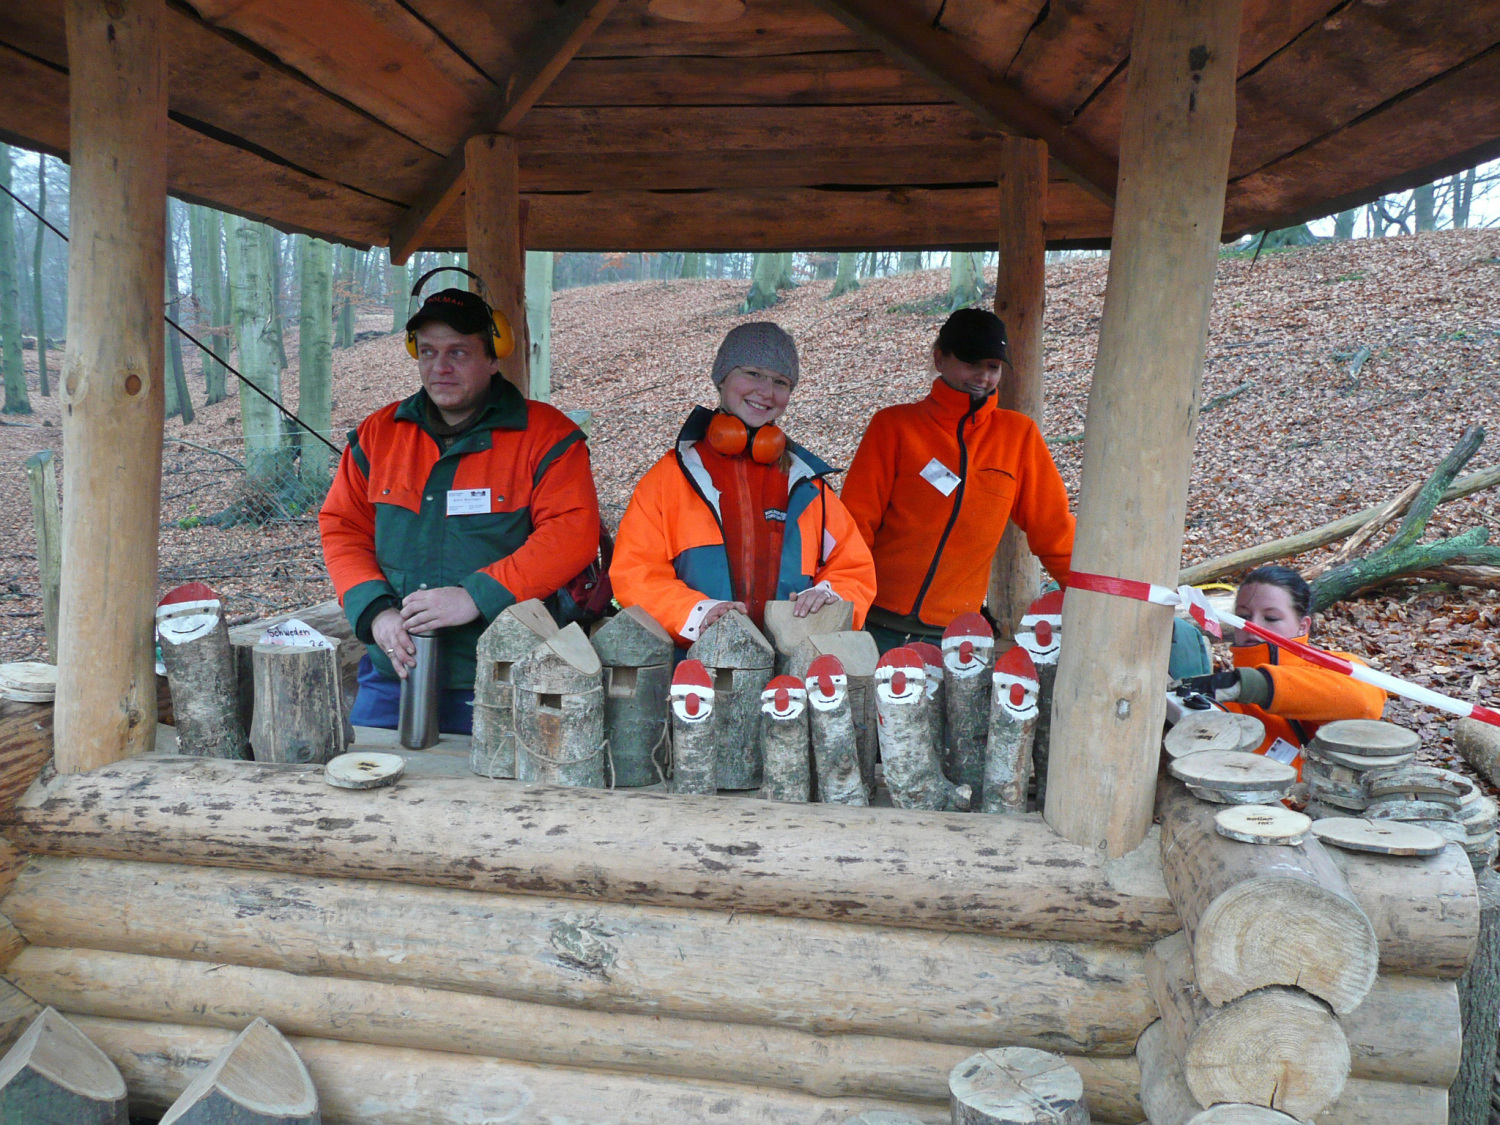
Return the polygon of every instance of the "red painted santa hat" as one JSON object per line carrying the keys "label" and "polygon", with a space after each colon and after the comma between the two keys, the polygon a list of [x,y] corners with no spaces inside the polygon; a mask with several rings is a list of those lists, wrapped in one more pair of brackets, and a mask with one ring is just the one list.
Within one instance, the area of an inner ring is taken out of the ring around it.
{"label": "red painted santa hat", "polygon": [[940,670],[942,666],[942,654],[939,646],[926,642],[913,642],[905,647],[918,654],[926,668],[936,668]]}
{"label": "red painted santa hat", "polygon": [[673,688],[700,688],[712,690],[713,686],[713,681],[704,665],[696,659],[687,659],[679,663],[673,675],[672,684]]}
{"label": "red painted santa hat", "polygon": [[846,673],[841,661],[835,655],[825,654],[816,658],[809,667],[806,681],[809,691],[815,682],[823,696],[833,696],[835,687],[847,683]]}
{"label": "red painted santa hat", "polygon": [[760,693],[763,703],[773,703],[776,711],[781,712],[788,710],[791,701],[805,697],[806,688],[804,682],[793,676],[784,675],[773,678]]}
{"label": "red painted santa hat", "polygon": [[221,607],[221,598],[212,588],[201,582],[192,582],[172,589],[158,601],[157,616],[162,617],[197,612],[217,612]]}

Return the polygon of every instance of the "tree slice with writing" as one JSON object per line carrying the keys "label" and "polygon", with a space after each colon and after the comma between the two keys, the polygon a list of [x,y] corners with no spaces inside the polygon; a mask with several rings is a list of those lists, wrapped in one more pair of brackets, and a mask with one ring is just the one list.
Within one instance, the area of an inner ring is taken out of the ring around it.
{"label": "tree slice with writing", "polygon": [[952,1125],[1089,1125],[1090,1118],[1084,1102],[1081,1075],[1060,1056],[1030,1048],[999,1048],[975,1054],[952,1069],[949,1080]]}
{"label": "tree slice with writing", "polygon": [[1446,841],[1431,831],[1397,821],[1384,820],[1379,822],[1349,817],[1316,819],[1312,826],[1312,833],[1324,843],[1349,850],[1399,856],[1421,856],[1438,854],[1446,845]]}
{"label": "tree slice with writing", "polygon": [[1386,756],[1415,752],[1420,745],[1420,738],[1416,733],[1391,723],[1375,720],[1354,719],[1334,721],[1321,726],[1312,741],[1322,748],[1358,756]]}
{"label": "tree slice with writing", "polygon": [[1295,768],[1261,755],[1237,751],[1206,751],[1180,758],[1171,763],[1170,773],[1189,785],[1222,791],[1266,790],[1293,784],[1297,778]]}
{"label": "tree slice with writing", "polygon": [[1252,715],[1239,712],[1226,712],[1233,716],[1240,730],[1241,738],[1239,749],[1246,751],[1254,751],[1265,741],[1266,731],[1264,722]]}
{"label": "tree slice with writing", "polygon": [[1270,844],[1293,845],[1300,844],[1311,827],[1311,818],[1279,805],[1243,805],[1224,809],[1215,815],[1215,825],[1217,833],[1230,839],[1253,844]]}
{"label": "tree slice with writing", "polygon": [[1162,745],[1171,759],[1179,759],[1185,756],[1210,751],[1240,751],[1245,738],[1238,720],[1230,713],[1223,711],[1202,711],[1186,715],[1167,732]]}
{"label": "tree slice with writing", "polygon": [[363,752],[352,752],[337,756],[327,763],[324,770],[325,779],[331,786],[347,789],[373,789],[393,785],[404,772],[406,761],[398,754]]}

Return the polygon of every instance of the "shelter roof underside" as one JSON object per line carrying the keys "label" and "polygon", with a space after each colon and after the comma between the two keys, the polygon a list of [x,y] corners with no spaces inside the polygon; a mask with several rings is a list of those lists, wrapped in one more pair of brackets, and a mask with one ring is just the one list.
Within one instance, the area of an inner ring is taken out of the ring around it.
{"label": "shelter roof underside", "polygon": [[[527,245],[539,249],[839,249],[993,245],[998,225],[999,135],[1017,104],[1100,168],[1117,162],[1133,8],[1132,0],[747,0],[745,14],[727,23],[684,23],[653,16],[646,1],[552,0],[168,0],[165,29],[169,66],[169,187],[175,195],[345,243],[386,245],[410,208],[420,206],[468,136],[493,130],[509,111],[518,143]],[[1500,0],[1244,0],[1235,134],[1224,233],[1288,225],[1500,155]],[[65,157],[69,146],[67,54],[61,0],[0,4],[0,136]],[[1054,146],[1045,222],[1051,244],[1108,239],[1109,198]],[[463,205],[449,207],[421,241],[428,249],[464,246]],[[882,36],[858,17],[869,12],[912,35]],[[512,101],[527,83],[543,92],[518,116]],[[609,13],[587,34],[566,33],[602,9]],[[930,63],[912,67],[909,47]]]}

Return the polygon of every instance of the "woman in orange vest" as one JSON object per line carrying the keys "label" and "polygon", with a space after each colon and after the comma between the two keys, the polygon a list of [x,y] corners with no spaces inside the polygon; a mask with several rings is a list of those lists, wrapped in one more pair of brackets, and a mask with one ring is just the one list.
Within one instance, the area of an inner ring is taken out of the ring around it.
{"label": "woman in orange vest", "polygon": [[882,652],[915,641],[937,641],[957,616],[981,611],[987,592],[993,557],[1009,520],[1026,533],[1028,545],[1059,585],[1067,585],[1075,529],[1064,484],[1035,422],[1024,414],[997,408],[994,395],[1010,358],[1004,323],[990,311],[971,307],[953,313],[942,327],[931,354],[937,377],[923,401],[882,409],[871,419],[845,479],[841,495],[874,556],[878,588],[867,626]]}
{"label": "woman in orange vest", "polygon": [[[1331,670],[1312,665],[1288,651],[1236,629],[1232,649],[1233,670],[1183,680],[1184,686],[1209,696],[1229,710],[1253,715],[1265,724],[1266,736],[1257,751],[1301,768],[1301,749],[1323,723],[1348,719],[1380,719],[1387,694],[1379,688]],[[1235,615],[1266,630],[1307,644],[1311,629],[1311,589],[1295,570],[1280,566],[1264,566],[1247,575],[1236,594]],[[1353,654],[1338,652],[1346,660],[1359,661]]]}
{"label": "woman in orange vest", "polygon": [[799,364],[793,339],[774,323],[754,322],[733,328],[719,348],[711,375],[720,399],[717,410],[694,407],[673,448],[637,484],[616,538],[610,576],[616,598],[623,607],[640,605],[685,647],[732,608],[762,627],[766,602],[795,599],[794,615],[802,617],[836,600],[853,602],[855,628],[861,625],[874,593],[875,568],[870,553],[843,504],[824,479],[832,468],[787,438],[777,425],[799,380]]}

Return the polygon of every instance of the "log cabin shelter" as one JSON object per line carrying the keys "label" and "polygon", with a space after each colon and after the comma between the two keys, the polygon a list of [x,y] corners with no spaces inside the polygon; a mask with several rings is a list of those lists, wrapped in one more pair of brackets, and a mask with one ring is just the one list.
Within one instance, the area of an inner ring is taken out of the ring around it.
{"label": "log cabin shelter", "polygon": [[[151,642],[159,526],[164,205],[167,194],[393,256],[462,247],[513,324],[521,324],[523,250],[824,250],[999,247],[996,306],[1010,326],[1015,362],[1006,405],[1039,414],[1044,248],[1108,244],[1112,251],[1079,498],[1074,570],[1175,585],[1215,260],[1221,238],[1330,213],[1500,154],[1500,0],[645,0],[37,0],[0,4],[0,137],[68,159],[72,168],[68,355],[64,367],[64,551],[57,696],[51,738],[27,715],[0,744],[0,833],[5,839],[0,1005],[14,1035],[44,1002],[65,1011],[123,1072],[137,1104],[165,1106],[257,1014],[293,1035],[332,1122],[739,1122],[831,1125],[872,1109],[947,1122],[947,1072],[976,1049],[1017,1044],[1062,1052],[1079,1071],[1095,1122],[1139,1122],[1152,1064],[1136,1041],[1169,1014],[1174,1066],[1205,1010],[1184,1001],[1180,954],[1154,946],[1182,929],[1200,957],[1216,896],[1263,874],[1157,778],[1170,611],[1082,589],[1065,598],[1045,814],[1001,817],[618,793],[420,775],[370,793],[330,789],[310,767],[152,757],[156,695]],[[1389,867],[1336,866],[1314,839],[1292,850],[1329,911],[1257,907],[1267,937],[1230,987],[1291,992],[1304,1026],[1335,1038],[1388,976],[1423,1013],[1421,1050],[1364,1040],[1335,1082],[1299,1087],[1298,1118],[1444,1122],[1460,1037],[1455,986],[1479,940],[1476,883],[1459,851]],[[1003,548],[990,603],[1024,607],[1037,588],[1023,551]],[[1302,999],[1314,959],[1338,985]],[[523,348],[505,374],[526,388]]]}

